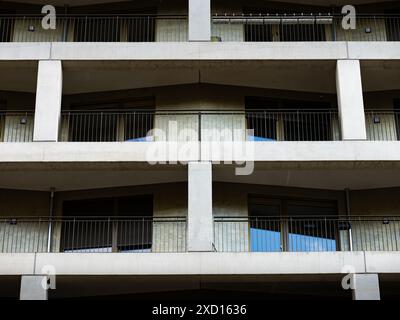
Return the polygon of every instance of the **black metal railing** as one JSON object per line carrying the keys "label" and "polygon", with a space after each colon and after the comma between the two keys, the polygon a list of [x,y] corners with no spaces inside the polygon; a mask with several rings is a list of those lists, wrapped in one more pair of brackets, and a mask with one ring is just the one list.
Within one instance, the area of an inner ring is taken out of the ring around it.
{"label": "black metal railing", "polygon": [[188,25],[186,16],[172,16],[150,15],[141,16],[135,15],[57,15],[56,20],[56,29],[43,29],[42,24],[43,16],[24,15],[24,16],[0,16],[0,42],[179,42],[188,40]]}
{"label": "black metal railing", "polygon": [[283,251],[296,252],[364,251],[400,251],[400,217],[387,216],[343,217],[294,216],[290,217],[215,217],[214,222],[214,244],[217,252],[279,252]]}
{"label": "black metal railing", "polygon": [[0,111],[0,142],[30,142],[33,140],[34,122],[34,112],[26,111]]}
{"label": "black metal railing", "polygon": [[337,111],[329,110],[259,110],[237,111],[187,111],[183,112],[177,111],[113,111],[71,111],[62,113],[60,135],[60,141],[89,142],[136,141],[242,141],[248,140],[255,141],[323,141],[340,140],[340,133]]}
{"label": "black metal railing", "polygon": [[66,217],[50,219],[46,218],[0,218],[0,253],[7,253],[62,252],[69,253],[102,253],[121,252],[125,253],[166,252],[186,252],[186,217],[170,217],[166,218],[148,217]]}
{"label": "black metal railing", "polygon": [[379,141],[379,140],[388,141],[395,141],[400,140],[400,111],[392,110],[372,110],[365,112],[366,124],[367,136],[368,140]]}
{"label": "black metal railing", "polygon": [[214,41],[230,42],[228,41],[269,42],[319,41],[400,41],[400,16],[392,15],[362,15],[358,14],[356,18],[356,29],[347,30],[342,27],[343,15],[317,14],[277,14],[275,15],[253,14],[241,15],[217,15],[213,16],[212,35]]}

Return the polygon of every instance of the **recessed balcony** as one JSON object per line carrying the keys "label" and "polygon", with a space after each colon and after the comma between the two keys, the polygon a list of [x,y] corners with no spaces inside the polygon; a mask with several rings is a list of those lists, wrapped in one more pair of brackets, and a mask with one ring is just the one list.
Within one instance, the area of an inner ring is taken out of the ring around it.
{"label": "recessed balcony", "polygon": [[[348,41],[378,41],[383,42],[400,41],[400,16],[394,15],[357,15],[356,29],[346,29],[342,27],[343,16],[317,13],[305,14],[251,14],[226,15],[214,14],[211,20],[211,36],[210,41],[215,42],[325,42]],[[57,15],[56,29],[43,30],[42,23],[43,16],[33,15],[0,15],[0,42],[188,42],[188,15],[136,15],[122,14],[116,15],[102,14],[72,15]]]}
{"label": "recessed balcony", "polygon": [[369,216],[359,217],[311,216],[287,216],[283,217],[275,216],[223,217],[214,217],[214,238],[216,251],[221,252],[320,252],[345,251],[400,251],[400,243],[398,237],[400,229],[400,222],[399,217]]}
{"label": "recessed balcony", "polygon": [[312,42],[335,41],[400,41],[400,17],[387,15],[357,15],[356,22],[356,29],[349,29],[347,30],[342,27],[343,16],[317,13],[310,14],[253,14],[231,15],[219,15],[217,14],[213,16],[212,35],[213,41],[230,42]]}
{"label": "recessed balcony", "polygon": [[43,16],[0,16],[0,42],[180,42],[188,40],[188,25],[187,16],[177,15],[178,16],[142,15],[101,15],[57,15],[56,25],[56,29],[46,30],[42,28],[42,22]]}
{"label": "recessed balcony", "polygon": [[340,131],[337,110],[313,110],[301,109],[284,111],[267,109],[257,109],[259,110],[235,111],[126,111],[122,110],[94,111],[71,111],[62,113],[60,141],[67,142],[116,142],[189,141],[221,142],[250,141],[331,141],[340,140]]}

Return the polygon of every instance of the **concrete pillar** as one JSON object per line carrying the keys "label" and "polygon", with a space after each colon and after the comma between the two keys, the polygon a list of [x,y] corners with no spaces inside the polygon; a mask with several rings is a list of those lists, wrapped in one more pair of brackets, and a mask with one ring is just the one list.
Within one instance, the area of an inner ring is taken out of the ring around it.
{"label": "concrete pillar", "polygon": [[212,201],[212,164],[209,162],[191,162],[188,166],[188,247],[188,251],[197,252],[212,251],[213,235],[213,224]]}
{"label": "concrete pillar", "polygon": [[43,283],[46,283],[47,277],[45,276],[23,276],[21,277],[20,300],[47,300],[48,298],[48,291],[43,287]]}
{"label": "concrete pillar", "polygon": [[353,277],[354,288],[353,293],[353,300],[380,300],[380,296],[379,281],[378,274],[354,274]]}
{"label": "concrete pillar", "polygon": [[366,129],[364,107],[361,73],[359,60],[338,60],[337,62],[336,79],[337,93],[342,136],[342,140],[367,140]]}
{"label": "concrete pillar", "polygon": [[189,0],[189,41],[211,41],[211,0]]}
{"label": "concrete pillar", "polygon": [[61,61],[49,61],[39,61],[37,82],[36,103],[35,108],[34,141],[58,141],[59,126],[61,113],[62,87],[62,66]]}

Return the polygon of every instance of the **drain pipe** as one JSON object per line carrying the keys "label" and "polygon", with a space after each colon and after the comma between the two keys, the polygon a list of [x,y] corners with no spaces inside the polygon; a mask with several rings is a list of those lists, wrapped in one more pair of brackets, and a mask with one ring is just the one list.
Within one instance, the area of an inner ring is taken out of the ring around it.
{"label": "drain pipe", "polygon": [[345,190],[346,204],[346,208],[347,216],[349,220],[349,250],[352,251],[353,251],[352,231],[351,219],[351,215],[350,198],[350,189],[346,188]]}
{"label": "drain pipe", "polygon": [[53,232],[53,228],[54,208],[54,201],[55,189],[51,187],[50,192],[49,212],[49,219],[47,245],[47,252],[50,253],[52,248],[51,248]]}

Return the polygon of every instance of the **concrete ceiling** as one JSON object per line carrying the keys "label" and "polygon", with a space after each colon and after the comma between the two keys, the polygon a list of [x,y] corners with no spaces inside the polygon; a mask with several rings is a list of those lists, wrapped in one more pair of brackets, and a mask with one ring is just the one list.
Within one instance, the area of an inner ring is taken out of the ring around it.
{"label": "concrete ceiling", "polygon": [[[205,83],[271,89],[336,94],[335,74],[335,61],[227,61],[223,62],[209,61],[166,61],[162,62],[152,61],[141,62],[137,61],[65,61],[63,65],[64,71],[63,94],[72,94],[156,87],[175,85]],[[400,61],[362,61],[362,68],[363,87],[365,92],[396,90],[400,89]],[[0,74],[5,75],[0,78],[0,90],[34,93],[36,88],[37,68],[37,62],[7,62],[0,62]]]}
{"label": "concrete ceiling", "polygon": [[[144,164],[112,164],[108,165],[94,164],[43,164],[26,166],[19,164],[13,164],[12,167],[3,165],[0,171],[0,188],[11,189],[47,191],[53,186],[59,191],[81,190],[165,183],[180,182],[187,182],[187,167],[183,165],[170,165],[155,167]],[[332,190],[343,190],[347,188],[358,190],[396,187],[400,186],[400,171],[398,165],[386,163],[379,164],[359,163],[349,163],[335,164],[328,163],[256,163],[254,174],[247,176],[235,176],[235,167],[230,165],[214,166],[213,173],[213,180],[220,182],[243,183],[250,184]]]}
{"label": "concrete ceiling", "polygon": [[[139,0],[54,0],[50,1],[46,0],[8,0],[8,2],[12,2],[32,4],[50,4],[58,6],[62,6],[67,4],[70,6],[77,6],[97,4],[106,3],[125,2],[129,1],[134,2],[146,2]],[[268,0],[271,2],[283,2],[295,4],[320,5],[321,6],[336,6],[349,4],[349,0]],[[389,2],[394,2],[398,0],[352,0],[351,4],[355,5],[364,4],[376,3]],[[236,2],[243,3],[243,0],[235,1],[235,0],[229,2]]]}

